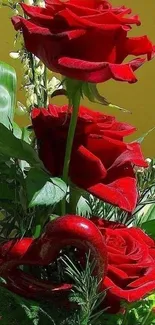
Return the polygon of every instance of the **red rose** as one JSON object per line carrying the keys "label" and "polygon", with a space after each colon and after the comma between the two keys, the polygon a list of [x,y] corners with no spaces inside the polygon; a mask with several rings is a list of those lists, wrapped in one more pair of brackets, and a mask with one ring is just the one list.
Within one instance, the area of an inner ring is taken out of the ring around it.
{"label": "red rose", "polygon": [[[112,204],[116,205],[125,210],[131,211],[136,207],[137,197],[136,181],[133,169],[133,165],[146,167],[147,165],[143,158],[139,143],[133,143],[127,144],[123,142],[123,137],[134,132],[135,128],[128,124],[117,122],[115,117],[102,114],[98,112],[94,112],[84,107],[80,107],[76,130],[75,134],[70,165],[69,175],[73,183],[91,193],[99,198]],[[32,114],[32,121],[35,133],[38,140],[39,155],[45,166],[49,170],[53,176],[61,176],[63,167],[67,136],[71,113],[67,114],[68,106],[59,107],[55,105],[49,105],[48,110],[43,108],[33,109]]]}
{"label": "red rose", "polygon": [[129,302],[138,301],[155,289],[155,241],[149,237],[139,228],[127,228],[127,227],[115,222],[110,222],[95,218],[90,219],[93,221],[106,238],[106,243],[108,254],[108,269],[107,274],[104,280],[104,288],[108,289],[106,298],[108,303],[111,308],[111,311],[118,311],[120,304],[120,300],[124,299]]}
{"label": "red rose", "polygon": [[143,55],[147,55],[147,60],[151,59],[154,50],[151,43],[146,36],[130,38],[126,35],[131,28],[131,24],[139,25],[140,23],[138,16],[128,16],[132,11],[124,6],[113,8],[109,2],[105,1],[83,0],[72,0],[68,1],[50,0],[46,0],[46,8],[35,7],[22,4],[23,12],[31,18],[27,19],[17,16],[12,19],[15,29],[21,29],[23,33],[26,49],[40,58],[49,69],[71,78],[97,83],[105,81],[111,78],[121,81],[136,82],[134,71],[142,65],[146,60],[146,58],[140,58],[134,59],[128,63],[123,63],[128,55],[132,55],[136,56]]}

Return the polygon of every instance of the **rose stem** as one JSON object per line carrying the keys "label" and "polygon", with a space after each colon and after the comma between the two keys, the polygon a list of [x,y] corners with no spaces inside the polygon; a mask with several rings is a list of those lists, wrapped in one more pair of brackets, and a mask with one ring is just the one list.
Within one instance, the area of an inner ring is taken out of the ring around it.
{"label": "rose stem", "polygon": [[[80,92],[80,88],[79,87],[75,93],[74,92],[74,97],[69,100],[69,107],[73,106],[72,107],[72,111],[67,138],[66,148],[65,155],[63,170],[63,174],[62,178],[66,184],[68,184],[68,180],[69,168],[71,156],[72,149],[75,132],[77,122],[78,114],[80,103],[81,96]],[[66,212],[66,198],[64,198],[61,203],[61,212],[63,216]]]}

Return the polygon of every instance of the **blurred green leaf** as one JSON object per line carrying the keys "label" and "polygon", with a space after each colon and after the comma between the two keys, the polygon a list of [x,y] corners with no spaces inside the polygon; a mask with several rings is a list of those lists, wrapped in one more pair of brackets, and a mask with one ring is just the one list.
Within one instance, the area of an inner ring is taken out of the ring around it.
{"label": "blurred green leaf", "polygon": [[16,73],[14,69],[10,66],[5,63],[0,61],[0,122],[9,128],[10,124],[11,121],[11,123],[13,122],[14,114],[15,103],[16,89]]}
{"label": "blurred green leaf", "polygon": [[44,171],[33,168],[28,172],[28,175],[26,181],[27,195],[28,199],[29,207],[33,207],[37,205],[53,205],[57,203],[61,200],[63,199],[66,194],[67,188],[66,184],[60,179],[58,178],[52,178],[45,172]]}

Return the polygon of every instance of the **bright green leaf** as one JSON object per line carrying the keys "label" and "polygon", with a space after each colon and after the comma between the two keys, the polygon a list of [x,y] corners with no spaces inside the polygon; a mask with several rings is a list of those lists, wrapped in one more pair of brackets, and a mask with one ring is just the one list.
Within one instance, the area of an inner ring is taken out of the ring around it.
{"label": "bright green leaf", "polygon": [[91,209],[87,200],[82,196],[81,196],[77,204],[77,206],[76,211],[78,215],[85,216],[89,216],[91,213]]}
{"label": "bright green leaf", "polygon": [[0,123],[3,123],[8,129],[10,125],[10,121],[11,123],[13,122],[14,114],[15,103],[16,87],[16,74],[14,69],[10,66],[3,62],[0,62]]}
{"label": "bright green leaf", "polygon": [[11,130],[7,129],[4,125],[0,123],[0,154],[2,154],[2,155],[27,161],[30,165],[39,167],[43,166],[35,150],[26,142],[22,140],[15,137]]}
{"label": "bright green leaf", "polygon": [[143,210],[142,208],[142,213],[140,215],[138,219],[141,219],[139,220],[138,221],[138,225],[140,226],[142,224],[152,220],[155,220],[155,204],[152,204],[144,206]]}
{"label": "bright green leaf", "polygon": [[149,221],[148,221],[142,224],[141,227],[148,235],[155,239],[155,220],[151,220]]}
{"label": "bright green leaf", "polygon": [[26,179],[27,195],[28,199],[29,207],[32,207],[38,205],[53,205],[57,203],[61,200],[63,199],[66,194],[67,188],[66,184],[60,179],[58,178],[52,178],[45,172],[44,171],[33,168],[28,173],[28,175]]}

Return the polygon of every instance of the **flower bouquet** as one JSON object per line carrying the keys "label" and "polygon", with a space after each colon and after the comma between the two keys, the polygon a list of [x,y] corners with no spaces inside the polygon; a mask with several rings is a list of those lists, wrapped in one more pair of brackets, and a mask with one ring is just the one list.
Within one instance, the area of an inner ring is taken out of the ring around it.
{"label": "flower bouquet", "polygon": [[[5,325],[51,324],[58,325],[151,325],[155,324],[155,159],[144,159],[141,149],[142,137],[132,142],[128,143],[123,139],[137,130],[126,122],[120,122],[113,116],[104,114],[104,106],[122,109],[107,100],[98,90],[97,85],[110,79],[132,83],[137,82],[135,70],[147,61],[154,58],[155,48],[146,36],[129,38],[128,34],[134,24],[140,25],[139,17],[131,14],[131,10],[124,6],[114,7],[106,0],[70,0],[66,1],[54,0],[34,0],[17,2],[12,0],[1,3],[12,10],[12,23],[16,32],[15,43],[16,51],[10,53],[11,58],[20,60],[23,66],[23,89],[25,93],[25,104],[16,100],[16,74],[13,68],[0,61],[0,295],[0,322]],[[27,127],[21,127],[15,121],[15,113],[28,119]],[[82,105],[83,98],[87,98],[94,106],[93,110]],[[100,112],[95,110],[96,103],[102,104]],[[132,60],[127,59],[129,55],[135,56]],[[55,104],[61,98],[61,105]]]}

